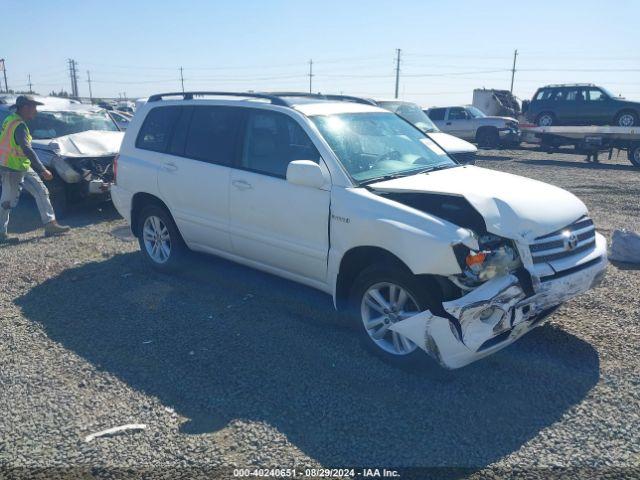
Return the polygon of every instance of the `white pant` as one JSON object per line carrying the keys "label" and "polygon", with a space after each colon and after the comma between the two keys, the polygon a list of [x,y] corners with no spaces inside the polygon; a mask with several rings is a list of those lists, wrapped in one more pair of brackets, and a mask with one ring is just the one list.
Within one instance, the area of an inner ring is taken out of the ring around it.
{"label": "white pant", "polygon": [[49,198],[49,191],[39,176],[32,168],[25,172],[0,169],[0,174],[2,181],[2,193],[0,199],[0,234],[6,234],[9,221],[10,210],[17,206],[21,191],[23,187],[35,199],[43,224],[45,224],[55,220],[55,214]]}

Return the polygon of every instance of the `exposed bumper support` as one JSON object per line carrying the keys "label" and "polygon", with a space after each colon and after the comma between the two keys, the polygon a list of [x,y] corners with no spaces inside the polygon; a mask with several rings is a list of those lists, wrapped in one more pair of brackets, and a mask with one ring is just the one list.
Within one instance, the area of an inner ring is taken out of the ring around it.
{"label": "exposed bumper support", "polygon": [[599,284],[603,277],[607,265],[606,242],[597,242],[597,260],[558,278],[539,283],[534,294],[528,297],[514,274],[492,279],[461,298],[443,303],[444,310],[458,321],[458,325],[451,319],[435,315],[428,310],[394,324],[389,328],[405,336],[436,359],[443,366],[450,369],[459,368],[505,347],[532,329],[543,324],[543,318],[549,310]]}

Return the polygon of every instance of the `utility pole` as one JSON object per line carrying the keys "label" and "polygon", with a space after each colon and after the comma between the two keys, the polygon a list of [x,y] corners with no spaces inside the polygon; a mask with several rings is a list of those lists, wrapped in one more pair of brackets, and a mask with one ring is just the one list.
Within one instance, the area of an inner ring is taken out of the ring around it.
{"label": "utility pole", "polygon": [[3,73],[4,79],[5,88],[5,92],[7,93],[9,92],[7,82],[6,68],[5,63],[5,59],[0,59],[0,61]]}
{"label": "utility pole", "polygon": [[72,97],[76,98],[79,96],[77,78],[77,62],[72,59],[68,59],[71,83]]}
{"label": "utility pole", "polygon": [[32,75],[28,74],[28,78],[29,92],[31,95],[33,92],[32,87],[31,76]]}
{"label": "utility pole", "polygon": [[516,68],[516,60],[518,53],[517,48],[514,52],[513,64],[512,71],[511,82],[510,93],[513,93],[513,89],[514,79]]}
{"label": "utility pole", "polygon": [[181,65],[180,69],[180,73],[181,83],[182,91],[184,94],[184,81],[183,72],[183,68]]}
{"label": "utility pole", "polygon": [[309,60],[309,72],[308,77],[309,75],[309,93],[312,93],[312,79],[314,75],[313,72],[313,62],[312,60],[313,59]]}
{"label": "utility pole", "polygon": [[90,101],[92,105],[93,103],[92,91],[91,82],[90,72],[88,69],[87,71],[87,79],[89,91]]}
{"label": "utility pole", "polygon": [[395,96],[396,100],[398,98],[399,88],[400,65],[401,57],[401,49],[396,49],[396,68],[395,89]]}

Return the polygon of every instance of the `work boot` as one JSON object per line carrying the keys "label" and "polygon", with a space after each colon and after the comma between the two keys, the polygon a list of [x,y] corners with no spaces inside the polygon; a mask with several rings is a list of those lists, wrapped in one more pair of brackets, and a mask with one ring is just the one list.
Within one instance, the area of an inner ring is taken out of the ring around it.
{"label": "work boot", "polygon": [[45,225],[45,237],[55,236],[64,234],[71,230],[69,226],[61,226],[55,220],[50,222]]}
{"label": "work boot", "polygon": [[0,233],[0,244],[15,244],[19,243],[19,239],[16,237],[10,237],[5,233]]}

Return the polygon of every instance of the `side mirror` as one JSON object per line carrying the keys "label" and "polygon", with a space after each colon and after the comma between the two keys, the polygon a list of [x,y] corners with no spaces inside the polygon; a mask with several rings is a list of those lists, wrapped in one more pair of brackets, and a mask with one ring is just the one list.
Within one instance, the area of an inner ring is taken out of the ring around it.
{"label": "side mirror", "polygon": [[293,184],[320,189],[326,182],[325,175],[320,167],[316,162],[309,160],[296,160],[289,163],[287,168],[286,177],[287,181]]}

